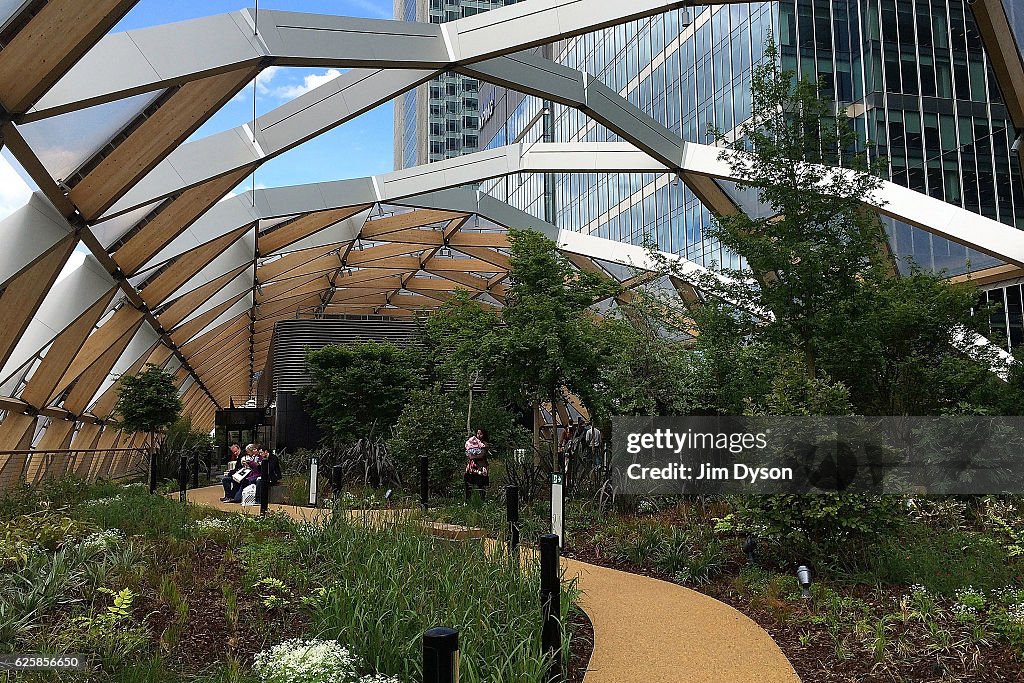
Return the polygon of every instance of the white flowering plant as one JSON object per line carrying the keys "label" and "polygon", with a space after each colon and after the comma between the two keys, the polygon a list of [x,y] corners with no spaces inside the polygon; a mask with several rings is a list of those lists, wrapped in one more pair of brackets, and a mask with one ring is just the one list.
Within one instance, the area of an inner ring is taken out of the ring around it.
{"label": "white flowering plant", "polygon": [[257,654],[252,669],[262,683],[401,683],[397,678],[378,674],[360,675],[358,671],[361,666],[361,661],[337,641],[316,639],[291,639]]}
{"label": "white flowering plant", "polygon": [[83,539],[81,543],[82,550],[91,551],[103,551],[113,549],[124,543],[126,539],[124,532],[117,528],[113,528],[91,534]]}

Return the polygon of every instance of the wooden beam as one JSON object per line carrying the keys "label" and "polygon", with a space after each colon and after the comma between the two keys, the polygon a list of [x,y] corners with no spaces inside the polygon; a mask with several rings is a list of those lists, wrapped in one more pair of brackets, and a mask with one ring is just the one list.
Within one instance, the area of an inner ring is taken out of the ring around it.
{"label": "wooden beam", "polygon": [[186,83],[152,114],[143,121],[109,154],[100,161],[69,193],[69,197],[89,220],[95,220],[195,131],[215,112],[256,76],[258,69],[250,67],[211,76]]}
{"label": "wooden beam", "polygon": [[467,255],[471,256],[495,266],[501,270],[508,271],[512,268],[509,257],[492,249],[479,247],[452,247]]}
{"label": "wooden beam", "polygon": [[167,269],[145,284],[140,291],[141,297],[152,308],[162,303],[177,290],[251,229],[247,226],[233,231],[184,253],[175,258]]}
{"label": "wooden beam", "polygon": [[[61,393],[111,349],[120,345],[123,350],[142,324],[144,320],[143,313],[128,304],[117,311],[100,327],[93,331],[60,379],[54,386],[49,398],[51,400]],[[111,366],[118,358],[114,357]]]}
{"label": "wooden beam", "polygon": [[416,210],[387,217],[367,220],[363,227],[362,235],[363,239],[373,239],[382,235],[401,230],[426,226],[459,218],[467,217],[467,214],[448,211],[432,210]]}
{"label": "wooden beam", "polygon": [[[131,342],[135,333],[124,336],[113,344],[109,349],[79,376],[68,393],[62,405],[68,410],[76,414],[84,413],[103,384],[107,379],[115,364]],[[150,355],[148,350],[142,357]]]}
{"label": "wooden beam", "polygon": [[981,270],[955,276],[949,278],[951,282],[956,283],[968,282],[977,286],[984,286],[1024,278],[1024,268],[1011,264],[1004,264]]}
{"label": "wooden beam", "polygon": [[343,315],[347,314],[356,315],[363,315],[374,314],[374,311],[379,311],[380,315],[395,317],[413,317],[417,315],[417,311],[397,308],[383,308],[372,306],[330,305],[325,308],[325,313],[331,315]]}
{"label": "wooden beam", "polygon": [[970,4],[988,56],[988,60],[994,72],[1011,118],[1018,129],[1024,128],[1024,61],[1020,52],[1024,46],[1018,45],[1003,4],[1003,0],[974,0]]}
{"label": "wooden beam", "polygon": [[110,290],[57,336],[33,373],[20,397],[39,409],[45,407],[54,389],[84,345],[119,289],[115,287]]}
{"label": "wooden beam", "polygon": [[195,222],[198,218],[247,177],[256,166],[248,166],[242,169],[208,181],[187,190],[159,207],[156,214],[118,249],[112,257],[125,274],[132,275]]}
{"label": "wooden beam", "polygon": [[8,112],[24,113],[51,87],[139,1],[136,0],[49,0],[10,41],[0,53],[0,101]]}
{"label": "wooden beam", "polygon": [[[292,277],[319,270],[335,269],[341,265],[340,246],[335,244],[293,252],[269,262],[259,265],[257,269],[257,280],[261,283],[266,283],[286,277]],[[304,266],[310,266],[316,263],[315,270],[304,270]]]}
{"label": "wooden beam", "polygon": [[243,272],[249,268],[250,264],[243,264],[234,270],[221,276],[202,286],[176,299],[158,315],[159,320],[165,329],[171,329],[177,325]]}
{"label": "wooden beam", "polygon": [[683,175],[683,179],[686,184],[701,202],[705,206],[713,213],[720,216],[736,215],[740,210],[713,178],[688,173]]}
{"label": "wooden beam", "polygon": [[55,282],[76,245],[77,240],[73,235],[69,235],[54,246],[41,258],[10,282],[0,295],[0,358],[0,366],[6,363],[45,297]]}
{"label": "wooden beam", "polygon": [[431,262],[430,266],[424,270],[443,278],[449,281],[480,292],[488,290],[488,280],[469,273],[461,273],[457,271],[436,271],[432,268],[435,262]]}
{"label": "wooden beam", "polygon": [[502,248],[507,249],[511,247],[507,233],[501,232],[473,232],[459,231],[449,239],[449,245],[455,248],[466,247]]}
{"label": "wooden beam", "polygon": [[317,212],[306,214],[280,224],[260,233],[258,237],[258,251],[261,256],[269,255],[279,251],[301,240],[362,212],[372,206],[368,204],[358,206]]}
{"label": "wooden beam", "polygon": [[179,349],[186,358],[199,351],[207,345],[215,341],[220,338],[233,334],[240,329],[247,329],[249,325],[249,316],[248,312],[243,312],[234,318],[219,325],[215,328],[192,340],[180,346]]}
{"label": "wooden beam", "polygon": [[313,292],[321,292],[330,288],[330,280],[323,274],[315,274],[304,278],[297,278],[280,282],[262,287],[262,293],[257,292],[256,303],[261,304],[287,297],[289,298]]}
{"label": "wooden beam", "polygon": [[385,233],[373,238],[373,242],[398,243],[402,243],[420,245],[424,247],[438,247],[443,246],[443,237],[440,229],[421,229],[412,228]]}
{"label": "wooden beam", "polygon": [[256,316],[257,321],[289,311],[293,312],[300,308],[310,307],[320,305],[321,300],[318,292],[314,294],[291,298],[283,300],[268,302],[257,307]]}
{"label": "wooden beam", "polygon": [[349,252],[346,261],[346,265],[354,267],[361,267],[369,263],[378,262],[387,258],[420,252],[424,251],[424,247],[420,245],[400,243],[370,247],[362,250],[355,249]]}
{"label": "wooden beam", "polygon": [[250,296],[252,292],[244,292],[238,295],[183,323],[170,332],[171,339],[177,345],[183,344],[191,339],[233,306],[240,301]]}
{"label": "wooden beam", "polygon": [[166,363],[173,355],[172,349],[158,341],[148,355],[144,355],[134,364],[95,401],[90,411],[93,415],[103,419],[110,419],[118,397],[119,389],[124,376],[133,376],[142,370],[147,365],[151,364],[160,367],[164,367]]}

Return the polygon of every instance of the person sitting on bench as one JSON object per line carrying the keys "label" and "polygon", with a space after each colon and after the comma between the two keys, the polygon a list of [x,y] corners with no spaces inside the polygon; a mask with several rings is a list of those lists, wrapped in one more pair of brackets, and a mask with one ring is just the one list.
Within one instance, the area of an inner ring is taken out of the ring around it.
{"label": "person sitting on bench", "polygon": [[240,444],[234,443],[229,447],[230,457],[228,465],[228,469],[223,472],[222,483],[224,490],[224,497],[221,498],[221,502],[227,502],[233,498],[237,485],[231,477],[242,467],[240,460],[241,452]]}

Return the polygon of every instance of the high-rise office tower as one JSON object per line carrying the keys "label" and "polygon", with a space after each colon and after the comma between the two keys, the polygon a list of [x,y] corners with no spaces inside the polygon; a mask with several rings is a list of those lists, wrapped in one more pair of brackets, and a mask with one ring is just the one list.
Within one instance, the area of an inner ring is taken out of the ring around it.
{"label": "high-rise office tower", "polygon": [[[687,140],[704,143],[714,142],[709,126],[728,133],[750,116],[750,71],[764,56],[767,41],[777,42],[783,66],[802,77],[825,82],[825,96],[835,99],[849,115],[870,154],[888,158],[890,180],[1003,222],[1024,229],[1024,192],[1015,132],[967,0],[781,0],[766,2],[683,9],[562,42],[553,48],[555,60],[588,72]],[[705,236],[712,217],[688,189],[667,174],[556,174],[547,176],[525,175],[486,183],[485,190],[539,216],[553,213],[558,226],[640,244],[649,235],[663,248],[706,265],[737,266],[739,259]],[[492,114],[482,125],[481,138],[485,147],[553,138],[556,142],[617,140],[616,136],[575,110],[555,105],[546,117],[544,102],[486,85],[481,87],[481,101]],[[956,273],[996,264],[996,260],[893,220],[887,222],[892,245],[905,268],[911,258],[922,267]],[[545,199],[545,185],[553,190],[554,208]],[[545,138],[544,118],[551,118]]]}
{"label": "high-rise office tower", "polygon": [[[394,165],[398,169],[459,156],[479,150],[479,127],[478,80],[455,74],[445,74],[398,98],[395,103],[394,124]],[[445,22],[472,15],[509,4],[513,4],[516,0],[394,0],[394,15],[397,20],[437,23]]]}

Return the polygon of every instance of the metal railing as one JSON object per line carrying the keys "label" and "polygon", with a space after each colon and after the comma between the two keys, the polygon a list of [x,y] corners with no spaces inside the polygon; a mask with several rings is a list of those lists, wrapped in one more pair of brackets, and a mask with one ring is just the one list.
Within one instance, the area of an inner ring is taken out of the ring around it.
{"label": "metal railing", "polygon": [[57,479],[67,476],[73,476],[86,481],[105,479],[117,480],[146,474],[148,469],[149,451],[143,448],[122,448],[116,449],[17,450],[13,451],[0,451],[0,490],[13,488],[23,484],[35,484],[47,479]]}

